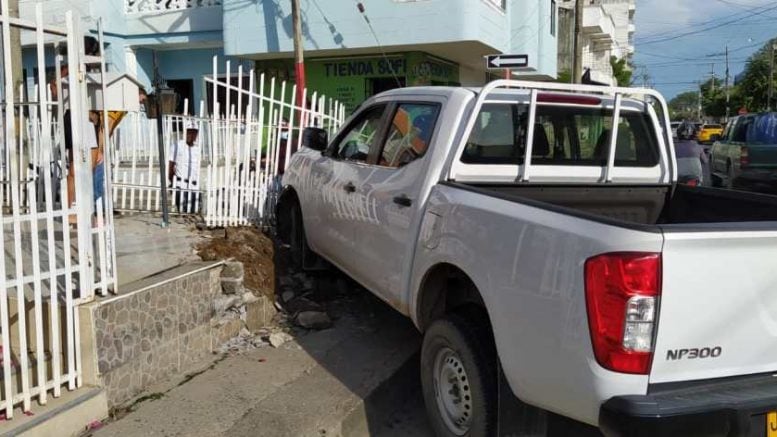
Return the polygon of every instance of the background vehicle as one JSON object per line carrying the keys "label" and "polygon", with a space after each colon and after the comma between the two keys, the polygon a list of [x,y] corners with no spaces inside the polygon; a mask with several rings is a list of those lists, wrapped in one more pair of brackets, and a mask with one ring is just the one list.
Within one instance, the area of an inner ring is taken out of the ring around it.
{"label": "background vehicle", "polygon": [[[421,356],[421,379],[430,422],[439,435],[485,435],[510,434],[496,416],[508,399],[528,411],[531,406],[600,428],[606,435],[730,435],[737,429],[767,430],[766,412],[777,411],[777,349],[773,348],[777,305],[773,297],[777,259],[777,202],[773,197],[679,185],[665,99],[652,90],[509,81],[497,81],[480,90],[441,87],[396,89],[368,99],[329,143],[324,130],[307,129],[303,148],[294,156],[285,174],[278,212],[281,236],[291,245],[297,262],[309,266],[320,255],[411,319],[425,336]],[[541,420],[542,415],[516,414],[510,419]]]}
{"label": "background vehicle", "polygon": [[675,121],[670,123],[670,128],[672,132],[673,138],[677,138],[677,128],[683,123],[679,121]]}
{"label": "background vehicle", "polygon": [[777,189],[777,113],[762,113],[740,116],[732,119],[723,134],[713,146],[711,152],[711,163],[713,180],[717,185],[721,185],[731,189],[741,189],[751,191],[775,193]]}
{"label": "background vehicle", "polygon": [[713,138],[715,135],[720,136],[723,132],[723,126],[719,124],[703,124],[700,128],[697,134],[697,141],[701,144],[710,144],[714,143]]}

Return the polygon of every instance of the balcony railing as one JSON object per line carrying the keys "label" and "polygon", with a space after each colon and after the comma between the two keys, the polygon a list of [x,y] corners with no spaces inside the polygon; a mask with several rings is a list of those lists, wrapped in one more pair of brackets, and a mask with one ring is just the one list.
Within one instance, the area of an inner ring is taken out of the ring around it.
{"label": "balcony railing", "polygon": [[221,7],[224,0],[125,0],[125,13],[130,14],[138,14],[159,13],[181,11],[199,8]]}

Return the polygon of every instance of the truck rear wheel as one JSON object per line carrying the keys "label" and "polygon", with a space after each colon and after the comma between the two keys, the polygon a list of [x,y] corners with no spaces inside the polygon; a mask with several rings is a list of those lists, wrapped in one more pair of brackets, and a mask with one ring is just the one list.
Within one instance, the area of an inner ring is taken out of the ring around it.
{"label": "truck rear wheel", "polygon": [[476,317],[465,317],[459,314],[452,314],[433,323],[425,334],[421,354],[421,378],[426,409],[432,426],[438,436],[487,436],[495,434],[498,414],[496,356],[487,322]]}

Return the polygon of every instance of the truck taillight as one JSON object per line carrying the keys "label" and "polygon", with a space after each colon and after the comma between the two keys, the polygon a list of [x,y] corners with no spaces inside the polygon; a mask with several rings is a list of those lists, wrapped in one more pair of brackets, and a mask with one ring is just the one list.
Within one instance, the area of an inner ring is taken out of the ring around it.
{"label": "truck taillight", "polygon": [[588,259],[585,264],[585,278],[586,298],[590,332],[595,356],[598,363],[605,368],[617,372],[635,374],[648,374],[653,357],[653,339],[658,301],[661,291],[661,256],[657,253],[624,252],[603,254]]}
{"label": "truck taillight", "polygon": [[744,168],[748,166],[749,166],[750,162],[749,157],[749,150],[747,146],[742,146],[740,150],[740,168]]}

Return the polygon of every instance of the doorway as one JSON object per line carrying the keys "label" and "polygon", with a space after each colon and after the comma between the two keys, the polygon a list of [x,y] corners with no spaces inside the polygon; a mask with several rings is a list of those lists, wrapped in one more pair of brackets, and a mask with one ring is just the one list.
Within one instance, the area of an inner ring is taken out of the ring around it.
{"label": "doorway", "polygon": [[175,112],[177,114],[183,114],[184,108],[184,99],[188,99],[189,104],[188,107],[188,115],[194,115],[194,109],[196,105],[193,97],[193,79],[179,79],[177,80],[167,80],[167,85],[174,90],[178,97]]}
{"label": "doorway", "polygon": [[406,86],[406,81],[404,77],[400,77],[396,78],[391,77],[387,78],[372,78],[366,79],[366,98],[380,93],[386,91],[398,88],[402,88]]}

